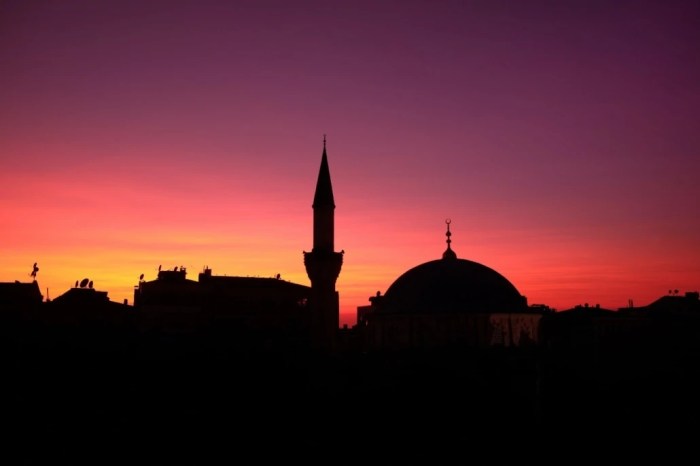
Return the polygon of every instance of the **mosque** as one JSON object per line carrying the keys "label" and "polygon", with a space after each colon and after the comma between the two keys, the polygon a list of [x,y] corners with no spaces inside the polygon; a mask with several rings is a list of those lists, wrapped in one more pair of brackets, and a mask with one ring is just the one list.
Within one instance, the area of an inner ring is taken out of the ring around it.
{"label": "mosque", "polygon": [[[302,459],[326,446],[345,451],[344,439],[351,439],[358,458],[375,457],[377,447],[395,459],[397,445],[411,455],[417,447],[427,453],[485,451],[484,442],[495,441],[491,453],[498,454],[514,440],[527,439],[521,460],[531,454],[532,445],[542,445],[543,432],[582,432],[574,440],[588,448],[590,425],[601,439],[638,426],[653,432],[652,417],[667,427],[698,416],[700,345],[700,294],[672,294],[644,307],[609,310],[585,306],[558,312],[528,302],[513,283],[493,268],[458,256],[453,246],[451,221],[446,221],[446,245],[441,256],[406,270],[385,290],[357,309],[357,325],[339,329],[339,296],[335,286],[343,265],[344,253],[335,250],[335,203],[325,141],[313,199],[313,244],[302,256],[311,286],[275,278],[216,276],[207,266],[194,281],[185,269],[159,270],[157,279],[135,285],[133,305],[115,303],[85,280],[54,300],[43,300],[35,275],[32,283],[0,283],[0,359],[10,371],[10,419],[45,427],[43,438],[64,431],[71,439],[113,431],[121,449],[127,437],[162,441],[153,445],[159,456],[176,443],[209,445],[212,438],[225,438],[228,453],[248,448],[257,454],[273,445],[277,451],[297,453]],[[79,436],[64,428],[63,420],[77,417],[83,421]],[[229,430],[221,431],[221,419],[231,423]]]}
{"label": "mosque", "polygon": [[[644,341],[676,341],[679,329],[698,328],[696,324],[684,325],[685,321],[697,315],[698,293],[693,291],[685,296],[667,296],[649,306],[609,312],[593,308],[553,313],[546,306],[528,305],[527,300],[507,278],[488,266],[460,257],[452,247],[451,220],[446,221],[446,246],[440,258],[417,265],[396,278],[386,291],[369,298],[369,304],[357,308],[357,324],[351,329],[339,328],[339,296],[335,284],[343,266],[344,252],[335,248],[335,203],[325,137],[313,200],[313,241],[311,250],[302,254],[310,286],[275,278],[216,276],[207,266],[195,280],[188,279],[186,269],[160,270],[156,280],[139,282],[134,291],[133,306],[112,304],[105,292],[77,286],[52,301],[44,302],[36,281],[37,263],[32,271],[33,283],[0,283],[0,304],[6,320],[51,323],[59,320],[55,308],[76,318],[67,319],[85,330],[86,324],[76,316],[84,314],[104,328],[111,326],[142,335],[174,336],[199,334],[211,339],[212,335],[239,348],[266,348],[313,347],[320,350],[344,349],[359,352],[475,348],[525,348],[538,345],[561,349],[563,342],[581,341],[596,349],[601,338],[614,335],[617,342],[624,335],[639,339],[641,327],[648,335]],[[668,316],[683,323],[664,333],[657,330]],[[83,308],[83,314],[72,311]]]}
{"label": "mosque", "polygon": [[[339,296],[335,286],[342,267],[344,253],[335,251],[334,213],[335,205],[325,139],[313,202],[313,246],[311,252],[304,252],[304,262],[311,287],[271,278],[213,276],[209,268],[200,273],[198,281],[186,279],[186,269],[159,271],[158,279],[148,282],[141,281],[135,290],[134,305],[145,328],[152,329],[157,327],[176,332],[200,328],[202,324],[216,322],[219,327],[223,324],[232,331],[243,328],[271,337],[284,329],[287,336],[294,332],[306,333],[312,346],[321,349],[332,349],[343,343],[345,330],[339,328]],[[358,307],[357,325],[351,330],[353,345],[369,351],[467,347],[519,347],[537,342],[541,310],[528,307],[526,298],[503,276],[487,266],[458,257],[451,245],[450,220],[447,224],[447,247],[440,259],[418,265],[397,278],[384,295],[371,296],[370,305]]]}
{"label": "mosque", "polygon": [[[335,201],[324,136],[322,156],[313,199],[313,244],[311,250],[302,254],[310,286],[289,282],[280,278],[217,276],[207,266],[199,275],[197,280],[188,279],[185,267],[166,270],[159,268],[157,279],[149,281],[140,280],[134,291],[133,306],[111,306],[106,293],[77,286],[53,301],[52,307],[68,303],[73,307],[91,309],[92,314],[105,314],[105,323],[114,320],[113,308],[128,309],[134,330],[143,335],[217,335],[221,340],[234,341],[238,347],[284,348],[293,345],[307,345],[320,350],[351,349],[366,351],[381,351],[452,348],[520,347],[538,343],[541,309],[529,306],[526,299],[507,278],[489,267],[457,256],[451,245],[450,220],[447,221],[446,248],[441,258],[418,265],[399,276],[383,295],[379,293],[369,299],[371,304],[357,308],[357,325],[351,329],[339,329],[339,297],[335,284],[342,268],[344,252],[335,249]],[[18,295],[40,295],[36,281],[32,284],[5,284],[4,296],[13,290]],[[98,303],[90,297],[99,296],[103,299]]]}
{"label": "mosque", "polygon": [[526,298],[520,294],[513,284],[498,272],[480,263],[458,258],[451,246],[450,219],[447,223],[447,246],[441,258],[421,264],[409,270],[396,279],[384,295],[378,294],[370,299],[371,305],[358,307],[358,324],[365,334],[365,343],[368,349],[420,349],[456,347],[526,346],[537,342],[539,322],[543,313],[540,309],[528,307]]}

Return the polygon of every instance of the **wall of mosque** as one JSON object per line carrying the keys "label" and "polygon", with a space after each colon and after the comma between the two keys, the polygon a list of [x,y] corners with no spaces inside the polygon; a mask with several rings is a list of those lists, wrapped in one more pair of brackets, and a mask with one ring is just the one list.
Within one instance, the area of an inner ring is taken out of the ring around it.
{"label": "wall of mosque", "polygon": [[365,344],[368,350],[392,350],[433,349],[449,347],[474,347],[483,348],[500,346],[505,347],[518,347],[538,343],[541,314],[522,314],[508,313],[488,314],[460,313],[386,314],[376,313],[363,319],[364,325],[359,329],[365,333]]}

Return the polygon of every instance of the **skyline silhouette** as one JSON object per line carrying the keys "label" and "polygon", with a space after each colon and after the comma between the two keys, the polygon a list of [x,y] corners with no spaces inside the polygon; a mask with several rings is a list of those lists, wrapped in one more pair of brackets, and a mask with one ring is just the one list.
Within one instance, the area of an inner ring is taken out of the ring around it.
{"label": "skyline silhouette", "polygon": [[42,2],[0,1],[0,397],[3,401],[3,464],[205,464],[248,463],[359,464],[374,460],[391,464],[633,464],[657,453],[662,464],[684,463],[696,456],[693,427],[700,417],[700,215],[696,205],[700,195],[700,3],[682,0],[494,1],[148,0]]}
{"label": "skyline silhouette", "polygon": [[87,276],[56,298],[43,301],[37,280],[38,262],[32,265],[31,282],[0,282],[0,359],[7,381],[0,394],[7,403],[4,419],[11,428],[9,458],[20,452],[25,465],[65,459],[101,458],[109,461],[195,463],[282,458],[355,463],[368,455],[415,459],[415,454],[452,458],[467,450],[511,447],[497,454],[499,461],[528,461],[522,451],[533,452],[538,464],[561,464],[556,448],[578,448],[592,428],[605,440],[578,454],[599,456],[596,448],[603,447],[606,459],[634,457],[622,435],[638,438],[660,425],[668,435],[700,412],[697,398],[700,345],[700,293],[674,290],[647,306],[611,310],[587,305],[557,312],[543,305],[528,305],[527,298],[504,276],[490,267],[461,257],[453,247],[452,219],[445,219],[445,249],[440,258],[417,265],[399,276],[385,292],[371,297],[369,306],[358,307],[358,326],[339,328],[339,296],[335,286],[344,262],[344,250],[335,251],[335,200],[325,140],[312,203],[312,248],[302,256],[312,286],[291,283],[278,276],[265,278],[216,275],[207,267],[192,281],[185,266],[159,267],[157,279],[149,280],[141,273],[131,305],[114,302]]}
{"label": "skyline silhouette", "polygon": [[462,256],[501,270],[530,301],[565,310],[586,302],[612,309],[651,302],[670,289],[694,291],[700,281],[698,197],[700,74],[697,58],[700,30],[696,3],[679,1],[588,2],[554,5],[507,2],[354,2],[338,6],[309,0],[290,6],[285,2],[159,1],[126,1],[108,4],[8,2],[0,4],[0,102],[0,162],[0,281],[25,279],[36,261],[43,295],[56,296],[87,275],[117,303],[130,298],[140,275],[154,280],[158,264],[200,272],[206,265],[225,275],[277,276],[302,285],[310,283],[298,255],[307,247],[309,207],[320,136],[327,132],[335,177],[337,242],[347,253],[337,285],[343,321],[411,266],[435,258],[442,247],[442,219],[454,219],[454,244]]}

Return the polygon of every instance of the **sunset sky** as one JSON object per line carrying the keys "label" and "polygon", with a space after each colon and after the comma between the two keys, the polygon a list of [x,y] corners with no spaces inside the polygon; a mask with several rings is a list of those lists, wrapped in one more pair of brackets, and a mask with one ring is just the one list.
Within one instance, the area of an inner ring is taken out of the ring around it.
{"label": "sunset sky", "polygon": [[308,285],[301,252],[312,249],[312,201],[325,133],[336,204],[336,249],[345,251],[344,265],[337,283],[344,323],[353,323],[355,310],[413,266],[440,257],[445,247],[445,218],[452,218],[452,245],[458,256],[484,264],[505,275],[530,302],[564,309],[587,302],[609,308],[647,304],[671,290],[700,290],[700,4],[695,1],[182,1],[44,1],[8,0],[0,2],[0,281],[29,281],[33,262],[39,262],[38,281],[44,296],[56,297],[87,276],[114,301],[131,300],[140,274],[155,280],[158,267],[186,266],[192,280],[207,265],[216,275],[273,276]]}

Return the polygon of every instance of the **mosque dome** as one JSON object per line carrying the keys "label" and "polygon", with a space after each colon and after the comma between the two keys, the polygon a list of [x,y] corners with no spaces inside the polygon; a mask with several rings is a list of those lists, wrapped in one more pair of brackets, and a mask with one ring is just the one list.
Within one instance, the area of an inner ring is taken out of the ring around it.
{"label": "mosque dome", "polygon": [[495,270],[476,262],[458,258],[450,246],[450,233],[448,220],[447,247],[442,259],[430,261],[419,265],[402,274],[388,289],[382,299],[381,307],[385,312],[398,313],[477,313],[518,312],[527,310],[526,298],[522,296],[511,282]]}

